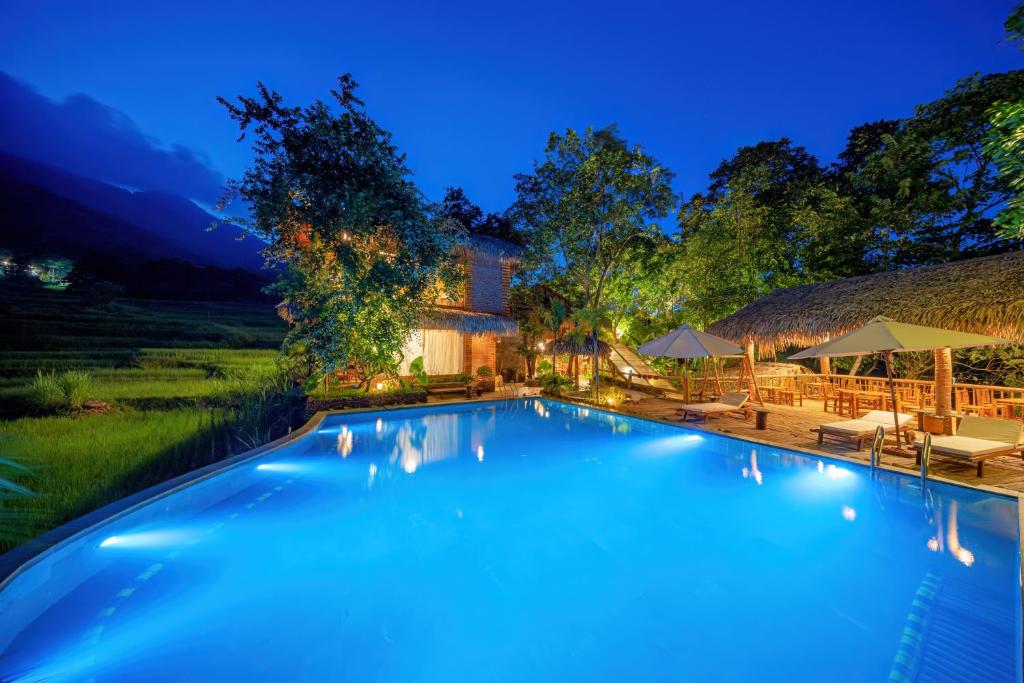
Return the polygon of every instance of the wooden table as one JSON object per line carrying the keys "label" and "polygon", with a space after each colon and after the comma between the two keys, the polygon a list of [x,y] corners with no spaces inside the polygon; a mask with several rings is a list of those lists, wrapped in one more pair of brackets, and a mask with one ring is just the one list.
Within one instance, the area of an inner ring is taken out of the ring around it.
{"label": "wooden table", "polygon": [[866,404],[871,408],[880,410],[884,409],[884,401],[887,394],[883,392],[841,388],[837,390],[838,399],[837,404],[837,413],[841,416],[845,416],[844,405],[850,405],[850,416],[856,419],[862,404]]}

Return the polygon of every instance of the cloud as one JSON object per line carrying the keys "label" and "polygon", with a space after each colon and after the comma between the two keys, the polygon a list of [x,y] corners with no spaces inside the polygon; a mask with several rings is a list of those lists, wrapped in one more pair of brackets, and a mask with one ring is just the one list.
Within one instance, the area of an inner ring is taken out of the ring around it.
{"label": "cloud", "polygon": [[128,116],[84,94],[77,94],[58,102],[41,95],[31,87],[0,71],[0,151],[61,167],[77,174],[139,190],[155,190],[176,193],[210,205],[219,199],[223,180],[221,174],[212,169],[201,153],[181,145],[163,146],[156,140],[143,134]]}

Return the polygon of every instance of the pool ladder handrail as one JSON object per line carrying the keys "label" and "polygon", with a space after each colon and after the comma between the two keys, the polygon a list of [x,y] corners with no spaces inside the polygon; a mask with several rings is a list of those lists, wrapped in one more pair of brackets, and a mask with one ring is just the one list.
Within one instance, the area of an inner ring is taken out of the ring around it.
{"label": "pool ladder handrail", "polygon": [[920,452],[920,477],[923,490],[927,480],[930,458],[932,447],[931,433],[925,432],[923,436]]}
{"label": "pool ladder handrail", "polygon": [[878,425],[876,428],[871,447],[870,458],[870,468],[873,473],[876,468],[881,462],[881,453],[885,435],[884,428],[882,425]]}

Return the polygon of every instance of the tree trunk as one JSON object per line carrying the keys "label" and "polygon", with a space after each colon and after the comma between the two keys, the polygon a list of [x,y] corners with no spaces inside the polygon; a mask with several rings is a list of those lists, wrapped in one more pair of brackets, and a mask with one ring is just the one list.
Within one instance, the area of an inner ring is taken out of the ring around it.
{"label": "tree trunk", "polygon": [[849,372],[849,376],[855,376],[859,370],[864,356],[862,355],[858,355],[855,360]]}
{"label": "tree trunk", "polygon": [[[755,362],[755,348],[754,341],[749,338],[745,340],[745,352],[746,360],[749,365],[751,375],[750,379],[752,384],[751,389],[751,395],[758,393],[754,387],[757,381],[754,374]],[[739,385],[736,389],[740,390]]]}
{"label": "tree trunk", "polygon": [[830,359],[827,357],[822,357],[819,359],[820,369],[820,373],[823,375],[830,375],[831,373]]}
{"label": "tree trunk", "polygon": [[944,416],[952,414],[951,398],[952,390],[952,366],[951,349],[947,347],[934,350],[935,378],[935,393],[936,397],[935,410],[936,415]]}
{"label": "tree trunk", "polygon": [[599,379],[598,356],[598,345],[597,333],[596,329],[592,335],[593,349],[593,367],[594,389],[594,395],[596,401],[599,397]]}

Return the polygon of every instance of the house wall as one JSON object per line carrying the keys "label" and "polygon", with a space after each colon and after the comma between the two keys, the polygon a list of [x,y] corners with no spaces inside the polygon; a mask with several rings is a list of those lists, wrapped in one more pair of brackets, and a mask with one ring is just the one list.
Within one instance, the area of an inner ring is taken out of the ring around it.
{"label": "house wall", "polygon": [[494,372],[496,357],[496,336],[492,334],[484,335],[476,335],[464,334],[464,374],[473,375],[480,366],[487,366]]}
{"label": "house wall", "polygon": [[473,252],[467,271],[467,309],[500,314],[508,314],[508,290],[511,273],[510,264],[490,254],[482,252]]}

